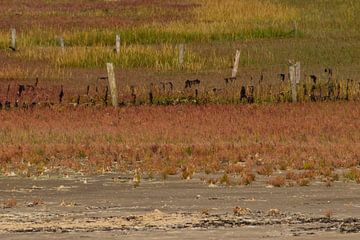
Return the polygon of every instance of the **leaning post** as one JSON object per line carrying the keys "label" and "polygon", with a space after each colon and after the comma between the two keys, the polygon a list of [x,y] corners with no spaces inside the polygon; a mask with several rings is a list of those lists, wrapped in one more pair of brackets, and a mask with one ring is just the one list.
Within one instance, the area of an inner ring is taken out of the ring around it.
{"label": "leaning post", "polygon": [[120,54],[121,39],[119,35],[116,35],[116,47],[115,45],[116,49],[116,53],[119,54]]}
{"label": "leaning post", "polygon": [[236,50],[236,53],[233,67],[232,72],[232,78],[236,78],[239,64],[240,60],[240,50]]}
{"label": "leaning post", "polygon": [[16,30],[17,29],[13,28],[11,30],[11,47],[13,51],[16,51],[17,46],[16,45]]}
{"label": "leaning post", "polygon": [[301,66],[300,62],[296,62],[295,67],[295,75],[296,83],[299,84],[301,80]]}
{"label": "leaning post", "polygon": [[65,48],[64,39],[63,37],[60,37],[59,40],[60,47],[63,52],[64,52]]}
{"label": "leaning post", "polygon": [[185,51],[185,47],[184,44],[180,44],[179,47],[179,60],[178,58],[179,65],[182,69],[183,66],[184,60]]}
{"label": "leaning post", "polygon": [[115,76],[113,63],[108,63],[106,64],[107,66],[108,79],[109,83],[110,91],[112,102],[113,107],[117,108],[118,106],[118,94],[117,89]]}
{"label": "leaning post", "polygon": [[296,38],[298,35],[298,25],[296,20],[292,23],[294,23],[294,34]]}

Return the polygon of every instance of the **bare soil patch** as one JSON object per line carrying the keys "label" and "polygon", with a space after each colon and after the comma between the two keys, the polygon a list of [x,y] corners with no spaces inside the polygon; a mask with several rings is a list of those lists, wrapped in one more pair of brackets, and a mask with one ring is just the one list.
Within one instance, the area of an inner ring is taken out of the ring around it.
{"label": "bare soil patch", "polygon": [[[124,236],[136,239],[148,234],[154,238],[162,236],[166,240],[186,233],[190,238],[203,237],[213,231],[214,236],[227,236],[232,240],[231,233],[251,237],[252,239],[278,237],[289,238],[299,236],[304,239],[308,236],[324,239],[333,236],[342,236],[349,240],[360,231],[359,206],[360,187],[354,184],[338,182],[330,189],[317,184],[309,187],[275,188],[267,188],[265,182],[259,182],[250,187],[211,187],[197,177],[188,181],[178,181],[179,176],[174,176],[166,181],[156,180],[146,180],[139,186],[135,188],[130,177],[109,174],[95,177],[72,176],[66,179],[55,178],[45,179],[25,179],[10,177],[1,179],[1,201],[12,198],[17,200],[17,205],[0,209],[0,237],[15,237],[30,239],[36,236],[40,236],[45,239],[81,236],[88,238],[99,237],[112,238]],[[120,180],[114,182],[115,175]],[[332,215],[327,214],[331,209]],[[33,204],[37,200],[40,204]],[[256,232],[258,228],[262,233]]]}

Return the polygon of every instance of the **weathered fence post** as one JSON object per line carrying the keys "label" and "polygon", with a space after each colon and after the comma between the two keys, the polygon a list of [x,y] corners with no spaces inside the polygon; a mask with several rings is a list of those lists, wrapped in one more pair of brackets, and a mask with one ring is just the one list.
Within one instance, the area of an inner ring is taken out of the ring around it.
{"label": "weathered fence post", "polygon": [[300,62],[296,62],[295,65],[295,79],[297,84],[299,84],[301,79],[301,66]]}
{"label": "weathered fence post", "polygon": [[64,38],[62,37],[60,37],[59,40],[60,47],[63,52],[65,49]]}
{"label": "weathered fence post", "polygon": [[298,28],[297,21],[292,22],[294,23],[294,36],[297,37],[298,33]]}
{"label": "weathered fence post", "polygon": [[179,66],[182,67],[183,67],[184,59],[185,52],[185,48],[184,44],[180,44],[179,47],[179,60],[178,58]]}
{"label": "weathered fence post", "polygon": [[116,108],[118,107],[118,94],[117,89],[115,76],[113,64],[112,63],[108,63],[106,64],[107,66],[108,79],[109,83],[110,91],[112,101],[112,105]]}
{"label": "weathered fence post", "polygon": [[149,103],[152,104],[153,104],[154,97],[153,94],[153,83],[150,84],[149,97]]}
{"label": "weathered fence post", "polygon": [[294,66],[293,64],[289,66],[289,74],[291,85],[292,98],[292,102],[295,103],[297,102],[297,91],[296,74],[296,69],[295,64]]}
{"label": "weathered fence post", "polygon": [[16,51],[17,46],[16,45],[16,30],[17,29],[13,28],[11,30],[11,46],[10,48],[14,51]]}
{"label": "weathered fence post", "polygon": [[120,54],[121,39],[119,35],[116,35],[116,53],[119,54]]}
{"label": "weathered fence post", "polygon": [[232,78],[236,78],[239,64],[240,60],[240,50],[236,50],[235,60],[234,61],[234,65],[232,71]]}

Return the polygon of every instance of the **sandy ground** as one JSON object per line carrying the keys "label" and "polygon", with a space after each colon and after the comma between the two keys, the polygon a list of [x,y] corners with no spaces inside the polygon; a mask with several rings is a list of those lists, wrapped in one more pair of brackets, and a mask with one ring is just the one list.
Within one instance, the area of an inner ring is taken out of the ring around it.
{"label": "sandy ground", "polygon": [[[324,183],[316,182],[306,187],[293,187],[271,188],[260,180],[249,186],[226,187],[222,186],[210,186],[199,179],[202,176],[196,176],[191,180],[180,180],[180,176],[173,176],[165,181],[157,179],[143,179],[138,187],[134,187],[131,177],[114,174],[90,177],[76,176],[67,178],[45,177],[34,179],[27,179],[15,177],[0,177],[0,239],[145,239],[216,239],[360,239],[360,185],[353,183],[336,182],[332,187],[326,187]],[[10,206],[8,199],[16,199],[16,206]]]}

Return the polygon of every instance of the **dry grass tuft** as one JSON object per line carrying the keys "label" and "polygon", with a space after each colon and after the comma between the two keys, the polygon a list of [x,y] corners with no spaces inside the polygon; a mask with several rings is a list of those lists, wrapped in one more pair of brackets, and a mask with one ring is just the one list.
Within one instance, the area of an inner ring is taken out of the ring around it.
{"label": "dry grass tuft", "polygon": [[333,210],[329,209],[328,209],[324,211],[324,216],[329,219],[331,219],[335,214]]}
{"label": "dry grass tuft", "polygon": [[243,208],[236,206],[233,210],[233,214],[236,216],[241,216],[248,215],[252,213],[251,209],[247,208]]}
{"label": "dry grass tuft", "polygon": [[273,166],[274,168],[273,164],[268,163],[270,164],[265,164],[257,167],[256,172],[260,175],[264,175],[268,176],[272,175],[273,171]]}
{"label": "dry grass tuft", "polygon": [[356,183],[360,183],[360,169],[356,168],[357,167],[352,167],[349,171],[344,174],[344,177],[349,180],[355,181]]}
{"label": "dry grass tuft", "polygon": [[280,187],[284,186],[286,182],[286,178],[283,176],[277,176],[272,178],[271,177],[268,181],[268,185],[269,184],[275,187]]}
{"label": "dry grass tuft", "polygon": [[277,216],[281,215],[281,211],[278,209],[269,209],[267,213],[268,216],[275,217],[279,217]]}
{"label": "dry grass tuft", "polygon": [[14,198],[9,198],[11,199],[4,200],[3,203],[3,208],[13,208],[17,206],[17,200]]}
{"label": "dry grass tuft", "polygon": [[255,174],[251,173],[253,172],[248,171],[246,172],[242,175],[242,180],[241,178],[240,184],[244,185],[248,185],[252,183],[254,180],[255,182]]}
{"label": "dry grass tuft", "polygon": [[228,185],[228,186],[231,185],[232,182],[230,177],[225,173],[219,178],[219,181],[221,184]]}
{"label": "dry grass tuft", "polygon": [[296,181],[299,186],[309,186],[310,184],[310,179],[306,178],[300,178]]}

